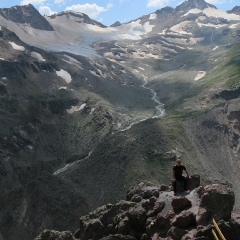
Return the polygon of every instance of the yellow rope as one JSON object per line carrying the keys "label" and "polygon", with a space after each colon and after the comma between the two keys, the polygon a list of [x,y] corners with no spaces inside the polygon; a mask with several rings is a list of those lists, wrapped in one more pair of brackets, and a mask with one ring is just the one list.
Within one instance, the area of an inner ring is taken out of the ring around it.
{"label": "yellow rope", "polygon": [[213,228],[212,231],[212,232],[215,238],[215,240],[219,240],[219,239],[216,234]]}
{"label": "yellow rope", "polygon": [[222,239],[222,240],[226,240],[226,239],[219,228],[215,220],[213,218],[213,223],[220,236]]}

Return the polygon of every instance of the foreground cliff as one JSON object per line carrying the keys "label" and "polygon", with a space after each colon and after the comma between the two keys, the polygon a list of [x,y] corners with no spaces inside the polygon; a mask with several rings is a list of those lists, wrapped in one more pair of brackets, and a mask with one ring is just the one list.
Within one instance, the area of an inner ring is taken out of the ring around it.
{"label": "foreground cliff", "polygon": [[240,233],[240,217],[232,212],[235,200],[234,193],[229,185],[219,183],[203,186],[198,186],[198,178],[194,175],[193,180],[192,191],[188,192],[178,193],[175,197],[169,186],[163,185],[157,186],[147,182],[142,182],[127,191],[126,199],[114,204],[108,204],[98,208],[86,216],[81,217],[79,223],[79,227],[73,235],[70,231],[63,232],[59,232],[51,230],[45,230],[34,240],[77,240],[75,239],[86,240],[90,239],[99,240],[139,240],[150,239],[159,240],[163,239],[174,240],[201,239],[208,240],[214,239],[212,232],[213,226],[212,221],[213,217],[217,221],[220,228],[227,239],[239,239]]}

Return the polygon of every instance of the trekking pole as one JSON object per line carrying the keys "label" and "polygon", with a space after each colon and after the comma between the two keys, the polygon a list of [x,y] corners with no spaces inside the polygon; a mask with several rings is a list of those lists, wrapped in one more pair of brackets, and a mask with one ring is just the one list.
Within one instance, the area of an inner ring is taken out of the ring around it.
{"label": "trekking pole", "polygon": [[222,240],[226,240],[226,239],[219,228],[214,218],[213,219],[213,223]]}

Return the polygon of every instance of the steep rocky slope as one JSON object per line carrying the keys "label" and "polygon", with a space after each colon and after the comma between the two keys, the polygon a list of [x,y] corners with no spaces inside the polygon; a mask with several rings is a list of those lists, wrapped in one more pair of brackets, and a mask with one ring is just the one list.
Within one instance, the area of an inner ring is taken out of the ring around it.
{"label": "steep rocky slope", "polygon": [[217,183],[210,185],[202,186],[196,185],[198,181],[195,181],[195,185],[190,193],[182,193],[178,196],[173,196],[172,192],[169,192],[169,187],[165,185],[157,186],[150,183],[143,182],[127,191],[126,200],[113,204],[109,204],[100,207],[86,216],[81,217],[79,221],[79,227],[74,234],[67,232],[61,232],[46,230],[35,240],[54,240],[60,239],[65,240],[69,239],[72,240],[79,239],[83,240],[94,239],[110,240],[123,239],[127,240],[146,239],[160,240],[163,239],[173,240],[202,239],[209,240],[214,239],[212,232],[214,228],[212,220],[215,219],[226,239],[238,239],[240,232],[240,225],[239,221],[240,217],[232,212],[234,201],[234,194],[230,186]]}

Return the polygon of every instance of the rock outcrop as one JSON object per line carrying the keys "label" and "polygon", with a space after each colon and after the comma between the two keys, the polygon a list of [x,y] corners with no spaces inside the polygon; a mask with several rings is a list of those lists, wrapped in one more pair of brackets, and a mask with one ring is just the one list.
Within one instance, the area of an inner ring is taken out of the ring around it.
{"label": "rock outcrop", "polygon": [[46,230],[39,235],[35,240],[55,240],[59,239],[64,240],[100,240],[146,240],[150,239],[159,240],[163,239],[174,240],[178,240],[203,239],[208,240],[213,239],[212,232],[213,226],[212,221],[213,217],[217,221],[220,228],[227,239],[238,239],[240,231],[240,216],[231,213],[234,205],[234,194],[230,186],[218,183],[199,187],[194,189],[190,192],[179,193],[174,197],[171,187],[164,185],[156,186],[148,182],[141,182],[135,187],[128,190],[126,195],[126,199],[114,204],[108,204],[98,208],[87,215],[80,218],[80,225],[78,230],[73,235],[69,232],[58,232],[50,230]]}

